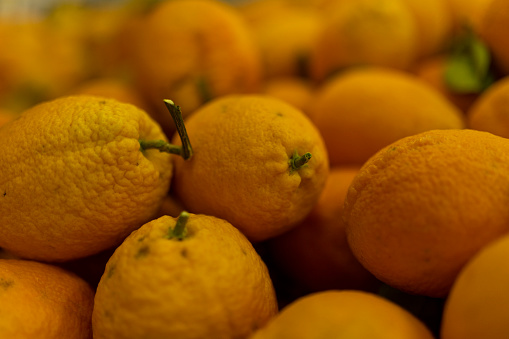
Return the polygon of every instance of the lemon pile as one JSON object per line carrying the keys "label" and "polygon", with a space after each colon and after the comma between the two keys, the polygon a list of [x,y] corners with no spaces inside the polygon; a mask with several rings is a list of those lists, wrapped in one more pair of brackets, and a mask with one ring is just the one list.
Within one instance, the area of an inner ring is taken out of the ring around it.
{"label": "lemon pile", "polygon": [[509,33],[509,3],[505,0],[243,0],[130,0],[105,4],[69,2],[20,9],[0,4],[0,303],[0,338],[104,338],[261,339],[265,338],[500,339],[508,337],[506,304],[509,299],[509,271],[504,264],[509,258],[509,128],[509,48],[505,38]]}

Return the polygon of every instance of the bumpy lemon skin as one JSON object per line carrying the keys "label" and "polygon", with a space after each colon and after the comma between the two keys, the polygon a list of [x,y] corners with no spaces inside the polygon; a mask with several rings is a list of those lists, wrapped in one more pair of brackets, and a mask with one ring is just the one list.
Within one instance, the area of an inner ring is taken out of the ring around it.
{"label": "bumpy lemon skin", "polygon": [[151,140],[166,139],[159,125],[143,111],[130,104],[121,103],[115,100],[89,96],[70,96],[43,103],[24,112],[21,117],[1,129],[0,142],[3,146],[0,151],[0,225],[0,246],[21,257],[49,261],[63,261],[86,256],[119,244],[128,234],[149,220],[157,211],[169,188],[173,167],[170,155],[156,150],[141,151],[139,139]]}

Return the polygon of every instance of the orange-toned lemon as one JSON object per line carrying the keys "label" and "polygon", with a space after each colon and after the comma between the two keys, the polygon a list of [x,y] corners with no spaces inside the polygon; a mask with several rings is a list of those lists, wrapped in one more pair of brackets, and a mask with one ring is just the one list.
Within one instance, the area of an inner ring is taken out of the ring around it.
{"label": "orange-toned lemon", "polygon": [[68,89],[84,79],[87,74],[82,52],[83,48],[78,42],[69,39],[66,35],[41,21],[12,22],[3,19],[0,23],[0,72],[2,78],[0,82],[0,105],[15,112],[19,112],[41,102],[52,99],[65,93]]}
{"label": "orange-toned lemon", "polygon": [[467,123],[469,128],[489,132],[509,139],[509,109],[507,104],[509,101],[509,77],[505,77],[496,82],[480,95],[467,112]]}
{"label": "orange-toned lemon", "polygon": [[433,339],[431,332],[422,322],[406,310],[394,303],[377,295],[371,293],[353,290],[328,290],[307,295],[286,306],[282,311],[263,328],[256,332],[250,339],[272,339],[289,338],[308,339],[325,338],[348,339],[363,339],[367,338],[378,339]]}
{"label": "orange-toned lemon", "polygon": [[465,129],[461,130],[450,129],[428,131],[401,139],[384,148],[365,163],[349,188],[343,209],[347,238],[352,251],[364,267],[385,283],[406,292],[434,297],[443,297],[447,295],[460,270],[473,255],[486,244],[509,231],[509,140],[486,132]]}
{"label": "orange-toned lemon", "polygon": [[260,55],[251,32],[241,15],[229,4],[216,0],[174,0],[160,2],[138,21],[130,52],[130,63],[139,87],[155,108],[152,114],[165,130],[174,126],[161,99],[170,98],[181,106],[184,116],[192,112],[210,99],[227,94],[253,92],[258,91],[262,78],[262,67]]}
{"label": "orange-toned lemon", "polygon": [[125,53],[124,42],[120,38],[126,26],[132,19],[137,18],[140,14],[127,4],[109,5],[102,4],[92,5],[85,3],[62,1],[52,6],[43,20],[44,25],[57,32],[68,40],[80,47],[80,53],[87,79],[94,77],[117,76],[128,71],[125,66]]}
{"label": "orange-toned lemon", "polygon": [[423,58],[435,55],[445,50],[452,39],[454,22],[453,17],[450,12],[448,4],[442,0],[429,0],[425,1],[415,0],[403,0],[413,14],[416,24],[418,35],[418,54],[419,58]]}
{"label": "orange-toned lemon", "polygon": [[406,70],[414,63],[418,55],[418,32],[414,16],[406,4],[401,0],[344,0],[337,3],[324,18],[324,22],[312,47],[309,64],[310,70],[310,77],[319,84],[335,73],[349,67],[363,65],[370,65],[387,67]]}
{"label": "orange-toned lemon", "polygon": [[509,26],[507,23],[509,19],[509,2],[502,0],[490,0],[487,5],[480,24],[479,33],[490,49],[493,57],[494,63],[503,76],[509,75],[509,47],[506,41],[509,31]]}
{"label": "orange-toned lemon", "polygon": [[172,338],[191,339],[214,338],[220,339],[247,338],[253,331],[262,326],[277,313],[277,302],[272,283],[266,266],[245,236],[228,222],[211,216],[189,214],[183,211],[178,218],[163,216],[144,225],[129,236],[116,250],[108,262],[96,292],[93,314],[93,326],[94,338]]}
{"label": "orange-toned lemon", "polygon": [[275,17],[279,17],[283,16],[286,11],[290,10],[295,7],[287,0],[258,0],[254,1],[241,1],[236,4],[236,8],[244,19],[251,25],[255,25],[254,26],[262,24],[267,20],[271,20]]}
{"label": "orange-toned lemon", "polygon": [[0,141],[4,146],[0,152],[0,208],[0,246],[24,258],[53,261],[64,261],[90,255],[120,243],[128,234],[149,220],[157,211],[169,188],[173,170],[171,155],[154,150],[142,148],[140,142],[147,140],[165,140],[165,136],[160,127],[146,112],[132,105],[111,99],[84,95],[64,97],[43,103],[25,111],[19,118],[0,128]]}
{"label": "orange-toned lemon", "polygon": [[118,101],[134,105],[141,109],[145,110],[146,112],[150,112],[151,106],[146,101],[143,95],[133,84],[126,80],[122,80],[115,77],[103,77],[99,78],[96,78],[81,82],[81,83],[69,91],[74,95],[88,95],[99,96],[118,100]]}
{"label": "orange-toned lemon", "polygon": [[[252,241],[261,241],[285,232],[302,220],[317,202],[325,184],[329,169],[328,156],[319,131],[302,111],[279,99],[264,95],[229,95],[214,100],[193,113],[184,121],[194,153],[191,159],[175,158],[174,192],[190,212],[217,216],[228,221],[238,228]],[[172,143],[179,144],[180,140],[175,136]]]}
{"label": "orange-toned lemon", "polygon": [[0,259],[0,321],[0,338],[9,338],[30,339],[34,338],[57,339],[65,338],[74,339],[89,339],[92,335],[91,321],[94,298],[93,290],[86,282],[74,274],[55,266],[33,261],[14,259]]}
{"label": "orange-toned lemon", "polygon": [[465,124],[464,115],[436,89],[414,75],[393,69],[377,67],[362,67],[339,74],[332,78],[317,90],[315,98],[310,108],[310,116],[324,138],[332,165],[361,165],[380,149],[401,138],[433,129],[463,128]]}
{"label": "orange-toned lemon", "polygon": [[277,77],[266,80],[262,88],[261,93],[280,99],[290,104],[304,112],[305,114],[309,114],[309,109],[313,101],[316,88],[311,83],[308,78],[295,77]]}
{"label": "orange-toned lemon", "polygon": [[509,234],[499,238],[488,244],[467,263],[460,273],[454,284],[445,304],[441,327],[441,339],[475,339],[479,338],[500,339],[506,338],[509,334],[507,323],[509,319],[506,309],[509,299],[509,270],[506,264],[509,259]]}
{"label": "orange-toned lemon", "polygon": [[274,77],[307,76],[308,68],[308,64],[312,47],[322,26],[323,17],[318,11],[314,11],[310,8],[290,7],[277,16],[270,16],[256,24],[252,24],[252,30],[259,49],[260,49],[263,66],[263,72],[266,80]]}
{"label": "orange-toned lemon", "polygon": [[470,26],[477,32],[478,32],[485,13],[489,5],[492,0],[472,0],[468,1],[458,0],[447,0],[446,3],[448,6],[453,19],[453,24],[456,31],[461,30],[464,25]]}

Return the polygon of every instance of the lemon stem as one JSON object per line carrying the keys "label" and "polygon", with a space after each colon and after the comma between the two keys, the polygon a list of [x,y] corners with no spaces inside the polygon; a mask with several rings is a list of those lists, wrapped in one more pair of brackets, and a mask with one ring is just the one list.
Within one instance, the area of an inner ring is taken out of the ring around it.
{"label": "lemon stem", "polygon": [[182,144],[182,152],[181,156],[186,160],[191,159],[193,152],[192,147],[185,127],[183,118],[181,110],[179,106],[175,105],[173,101],[165,98],[164,102],[172,117],[175,123],[177,131],[181,140]]}
{"label": "lemon stem", "polygon": [[180,146],[174,145],[167,142],[163,140],[151,140],[149,141],[139,140],[140,146],[142,150],[153,149],[157,149],[161,152],[171,153],[173,154],[182,155],[182,147]]}
{"label": "lemon stem", "polygon": [[185,236],[185,228],[189,217],[189,213],[185,211],[182,211],[177,219],[175,227],[172,229],[170,229],[169,236],[170,239],[175,238],[178,240],[183,240]]}
{"label": "lemon stem", "polygon": [[290,162],[290,172],[296,171],[303,167],[311,158],[312,154],[308,152],[301,156],[300,156],[296,153],[293,155],[289,162]]}
{"label": "lemon stem", "polygon": [[163,100],[170,113],[176,125],[178,133],[182,142],[182,146],[174,145],[167,142],[163,140],[139,140],[141,150],[153,149],[157,149],[161,152],[164,152],[179,155],[183,157],[186,160],[190,159],[193,153],[192,149],[183,120],[182,114],[179,106],[177,106],[170,100]]}

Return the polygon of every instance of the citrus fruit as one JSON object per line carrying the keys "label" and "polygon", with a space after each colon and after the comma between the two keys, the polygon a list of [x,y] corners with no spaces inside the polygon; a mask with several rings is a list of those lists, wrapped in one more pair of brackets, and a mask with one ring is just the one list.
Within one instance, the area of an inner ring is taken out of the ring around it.
{"label": "citrus fruit", "polygon": [[506,38],[509,33],[509,26],[506,24],[509,19],[509,2],[502,0],[490,0],[486,7],[485,11],[482,17],[479,30],[479,34],[489,47],[492,53],[495,65],[501,73],[503,75],[509,75],[509,48],[506,42]]}
{"label": "citrus fruit", "polygon": [[0,337],[26,339],[38,338],[57,339],[63,338],[76,339],[86,339],[91,338],[92,334],[91,320],[94,297],[93,291],[87,283],[76,275],[58,267],[48,264],[33,261],[14,259],[0,259],[0,317]]}
{"label": "citrus fruit", "polygon": [[509,139],[509,110],[507,104],[509,100],[509,77],[504,77],[496,82],[483,92],[472,105],[467,113],[467,124],[469,128],[489,132]]}
{"label": "citrus fruit", "polygon": [[412,0],[404,0],[414,17],[417,29],[418,43],[418,57],[421,58],[432,56],[444,51],[451,39],[453,30],[453,18],[450,12],[449,6],[442,0],[430,0],[426,1]]}
{"label": "citrus fruit", "polygon": [[[228,95],[211,101],[185,119],[185,123],[194,154],[190,160],[175,158],[175,168],[173,190],[189,212],[208,214],[227,220],[242,231],[252,241],[262,241],[288,230],[304,218],[318,199],[326,180],[328,172],[328,158],[321,136],[316,128],[304,113],[284,101],[264,95]],[[172,143],[179,144],[179,139],[175,136]]]}
{"label": "citrus fruit", "polygon": [[277,270],[286,273],[291,281],[300,285],[308,292],[313,292],[331,289],[341,289],[374,290],[379,286],[378,282],[358,261],[353,255],[346,240],[345,227],[341,213],[348,188],[360,168],[356,167],[332,167],[328,176],[326,185],[318,201],[305,219],[289,231],[268,241],[270,259],[275,263]]}
{"label": "citrus fruit", "polygon": [[299,109],[307,115],[308,111],[313,99],[315,88],[308,79],[294,76],[291,77],[275,77],[271,79],[267,79],[264,83],[262,87],[261,93],[280,99],[290,104]]}
{"label": "citrus fruit", "polygon": [[399,69],[408,69],[416,59],[418,54],[418,34],[414,16],[406,4],[400,0],[342,0],[329,10],[328,15],[324,17],[324,21],[311,49],[309,65],[310,77],[319,84],[335,73],[349,67],[363,65],[370,65],[387,67]]}
{"label": "citrus fruit", "polygon": [[428,131],[401,139],[381,150],[364,164],[348,190],[343,212],[346,228],[347,239],[354,254],[364,267],[385,283],[405,292],[433,297],[446,297],[457,275],[463,266],[480,248],[509,230],[509,140],[486,132],[465,129],[461,130],[450,129]]}
{"label": "citrus fruit", "polygon": [[151,221],[132,233],[116,250],[108,262],[96,292],[93,314],[93,326],[94,338],[178,338],[185,339],[218,338],[244,338],[263,325],[277,313],[277,301],[267,268],[248,240],[234,227],[224,220],[212,216],[183,213],[177,218],[166,216]]}
{"label": "citrus fruit", "polygon": [[456,31],[465,25],[472,27],[475,31],[479,31],[484,14],[486,11],[489,4],[492,0],[472,0],[468,1],[458,0],[447,0],[446,3],[448,5],[453,21],[453,27]]}
{"label": "citrus fruit", "polygon": [[363,67],[350,70],[332,77],[317,90],[313,103],[310,108],[310,117],[319,130],[324,139],[329,155],[331,165],[361,165],[380,149],[401,138],[433,129],[442,129],[461,128],[465,127],[464,114],[429,84],[408,73],[393,69],[378,67]]}
{"label": "citrus fruit", "polygon": [[262,79],[262,67],[259,52],[251,32],[239,12],[226,3],[213,0],[174,0],[159,2],[146,16],[142,16],[137,26],[138,31],[133,37],[130,52],[131,66],[139,87],[155,108],[152,113],[155,119],[166,129],[173,125],[161,100],[168,97],[180,105],[185,116],[212,98],[231,93],[253,92],[258,90]]}
{"label": "citrus fruit", "polygon": [[505,235],[489,243],[476,254],[465,266],[460,273],[453,286],[445,304],[441,328],[441,339],[472,339],[476,338],[497,339],[507,338],[509,334],[507,324],[509,319],[506,309],[509,299],[509,270],[506,264],[509,259],[509,236]]}
{"label": "citrus fruit", "polygon": [[42,103],[27,110],[19,118],[0,129],[0,141],[3,145],[0,155],[3,160],[0,166],[0,246],[22,257],[48,261],[63,261],[93,254],[117,244],[133,230],[149,220],[157,211],[169,188],[173,167],[170,155],[156,150],[141,148],[140,140],[165,140],[165,136],[156,122],[144,111],[134,106],[111,99],[84,95],[64,97]]}
{"label": "citrus fruit", "polygon": [[281,18],[289,11],[302,8],[300,1],[296,0],[257,0],[255,1],[240,1],[235,3],[235,8],[249,25],[256,26],[262,26],[265,22],[269,22],[276,18]]}
{"label": "citrus fruit", "polygon": [[87,79],[98,77],[119,75],[125,72],[125,55],[120,36],[128,22],[137,14],[125,4],[111,5],[113,4],[99,3],[93,4],[62,1],[54,3],[46,12],[42,22],[53,30],[80,47],[80,58],[83,64]]}
{"label": "citrus fruit", "polygon": [[319,13],[308,8],[300,8],[293,7],[286,9],[282,14],[284,19],[280,16],[269,16],[258,24],[251,24],[254,37],[260,51],[263,64],[263,73],[266,79],[284,76],[307,76],[308,68],[308,62],[312,44],[313,44],[321,27],[322,17]]}
{"label": "citrus fruit", "polygon": [[2,43],[0,47],[0,72],[2,76],[0,83],[0,105],[16,112],[20,112],[38,103],[49,100],[61,95],[68,89],[84,79],[87,73],[82,54],[83,49],[77,42],[67,38],[61,31],[57,30],[41,21],[32,20],[19,22],[3,20],[0,24],[0,39]]}
{"label": "citrus fruit", "polygon": [[146,102],[145,98],[129,81],[120,79],[115,77],[102,77],[100,78],[96,78],[81,82],[79,85],[71,89],[69,95],[88,95],[99,96],[118,100],[118,101],[132,104],[148,112],[151,110],[151,106]]}
{"label": "citrus fruit", "polygon": [[420,320],[398,305],[373,293],[354,290],[330,290],[314,293],[301,297],[281,310],[279,314],[270,321],[267,325],[256,332],[250,339],[275,339],[284,338],[307,339],[327,338],[346,339],[363,339],[367,338],[378,339],[433,339],[431,332]]}

